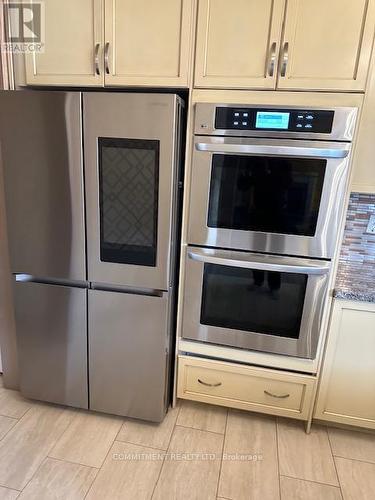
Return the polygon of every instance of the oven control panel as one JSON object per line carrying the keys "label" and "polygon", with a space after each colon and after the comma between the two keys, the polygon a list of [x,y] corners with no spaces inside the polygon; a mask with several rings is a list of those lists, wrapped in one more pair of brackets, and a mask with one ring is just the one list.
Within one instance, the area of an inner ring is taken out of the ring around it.
{"label": "oven control panel", "polygon": [[280,131],[314,133],[331,133],[334,119],[334,111],[322,110],[270,109],[264,108],[252,108],[216,107],[215,129],[234,130]]}

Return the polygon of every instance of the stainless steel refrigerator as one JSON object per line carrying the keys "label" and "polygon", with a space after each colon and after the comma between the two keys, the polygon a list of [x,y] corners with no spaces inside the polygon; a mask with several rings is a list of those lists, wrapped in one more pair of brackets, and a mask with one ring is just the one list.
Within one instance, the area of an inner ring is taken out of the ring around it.
{"label": "stainless steel refrigerator", "polygon": [[0,93],[0,137],[6,189],[6,203],[12,270],[15,276],[15,304],[21,392],[31,398],[154,421],[162,421],[168,405],[176,282],[180,149],[182,102],[177,95],[106,92],[20,91]]}

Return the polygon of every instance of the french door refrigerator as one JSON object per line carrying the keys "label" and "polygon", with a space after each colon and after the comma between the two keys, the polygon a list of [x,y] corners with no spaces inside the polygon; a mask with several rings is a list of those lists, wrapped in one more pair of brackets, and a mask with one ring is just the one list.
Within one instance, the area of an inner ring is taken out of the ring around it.
{"label": "french door refrigerator", "polygon": [[21,392],[31,398],[154,421],[162,421],[168,405],[172,337],[176,283],[176,267],[180,139],[182,103],[178,96],[171,94],[154,94],[90,92],[24,91],[0,94],[0,136],[5,174],[7,214],[12,268],[15,278],[15,304]]}

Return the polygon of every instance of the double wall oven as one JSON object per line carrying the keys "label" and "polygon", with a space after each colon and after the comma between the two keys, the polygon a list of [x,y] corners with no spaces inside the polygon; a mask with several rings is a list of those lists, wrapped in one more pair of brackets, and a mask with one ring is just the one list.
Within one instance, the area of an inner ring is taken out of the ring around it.
{"label": "double wall oven", "polygon": [[316,355],[329,279],[339,226],[343,213],[351,147],[357,115],[357,108],[316,109],[312,108],[250,107],[207,104],[196,104],[194,145],[185,286],[182,338],[221,345],[313,359]]}

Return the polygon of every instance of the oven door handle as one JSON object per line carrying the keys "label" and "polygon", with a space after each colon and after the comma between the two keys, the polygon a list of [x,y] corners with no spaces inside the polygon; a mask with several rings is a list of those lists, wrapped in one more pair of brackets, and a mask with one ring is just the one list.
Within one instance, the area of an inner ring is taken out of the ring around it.
{"label": "oven door handle", "polygon": [[331,264],[327,263],[320,265],[298,265],[281,263],[281,261],[277,262],[277,257],[272,257],[273,262],[250,260],[242,260],[216,256],[212,255],[208,255],[198,250],[189,250],[188,253],[189,258],[193,260],[205,263],[210,263],[218,265],[253,269],[257,270],[268,271],[293,273],[313,275],[324,275],[329,273]]}
{"label": "oven door handle", "polygon": [[303,157],[326,158],[346,158],[349,154],[349,150],[341,148],[327,148],[292,146],[285,146],[261,145],[237,144],[203,143],[195,143],[196,150],[200,151],[218,153],[249,154],[256,155],[265,155],[281,157]]}

